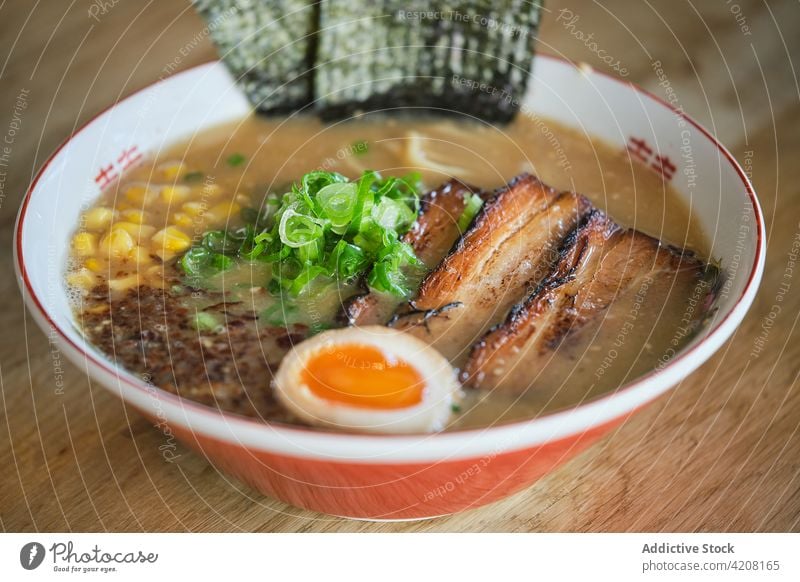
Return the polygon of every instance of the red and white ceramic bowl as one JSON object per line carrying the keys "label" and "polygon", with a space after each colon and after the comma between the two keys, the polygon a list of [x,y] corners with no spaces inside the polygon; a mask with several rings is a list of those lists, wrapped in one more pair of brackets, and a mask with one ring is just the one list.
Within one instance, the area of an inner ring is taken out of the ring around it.
{"label": "red and white ceramic bowl", "polygon": [[151,387],[117,366],[87,343],[75,325],[62,279],[69,239],[83,209],[93,202],[106,178],[138,159],[209,126],[247,116],[251,108],[221,63],[208,63],[154,84],[108,109],[79,130],[50,157],[30,187],[19,214],[16,231],[16,267],[22,293],[37,322],[75,364],[158,424],[167,424],[178,438],[223,470],[264,493],[300,507],[334,515],[374,519],[414,519],[449,514],[490,503],[526,487],[586,447],[687,376],[713,354],[740,324],[756,293],[765,261],[765,234],[760,208],[748,178],[727,150],[705,129],[661,100],[632,85],[551,57],[539,56],[524,109],[592,134],[634,155],[657,171],[665,172],[705,228],[727,278],[710,326],[663,367],[610,394],[574,408],[528,421],[481,429],[428,435],[384,436],[333,433],[264,423],[214,410]]}

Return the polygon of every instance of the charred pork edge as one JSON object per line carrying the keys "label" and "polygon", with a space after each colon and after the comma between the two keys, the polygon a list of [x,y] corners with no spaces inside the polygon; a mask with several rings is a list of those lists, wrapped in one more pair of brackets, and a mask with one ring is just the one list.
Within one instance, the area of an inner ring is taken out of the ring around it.
{"label": "charred pork edge", "polygon": [[[486,220],[490,220],[490,214],[496,212],[495,208],[502,204],[504,196],[526,182],[532,187],[540,187],[548,194],[553,195],[553,199],[546,205],[548,209],[561,193],[543,182],[537,177],[528,173],[524,173],[512,179],[507,185],[496,190],[492,196],[486,201],[468,229],[457,239],[452,248],[440,262],[438,266],[427,274],[419,285],[419,291],[422,291],[429,282],[432,276],[448,265],[455,256],[465,251],[466,241],[475,232],[485,227]],[[400,311],[400,316],[407,315]]]}
{"label": "charred pork edge", "polygon": [[[464,368],[459,375],[461,382],[468,386],[480,368],[479,354],[488,347],[490,337],[501,330],[506,330],[499,339],[500,343],[497,351],[515,335],[521,323],[544,294],[564,285],[574,278],[574,273],[586,251],[585,239],[581,236],[590,229],[593,223],[600,221],[607,221],[611,223],[614,231],[619,230],[619,226],[614,222],[601,210],[593,207],[591,211],[586,214],[564,239],[558,250],[558,258],[554,263],[551,273],[524,299],[512,306],[505,320],[491,327],[472,347]],[[573,252],[578,244],[583,244],[577,255],[565,269],[564,263]],[[479,366],[471,366],[475,361]]]}
{"label": "charred pork edge", "polygon": [[[445,256],[437,267],[430,272],[432,273],[439,269],[445,262],[449,262],[452,256],[461,251],[465,240],[475,231],[482,227],[488,216],[498,205],[502,204],[502,199],[505,194],[513,190],[524,182],[529,182],[533,187],[540,186],[546,191],[555,194],[557,191],[543,182],[536,176],[529,173],[524,173],[515,177],[507,184],[495,190],[492,194],[487,196],[484,203],[479,212],[468,229],[457,238],[450,251]],[[424,279],[420,286],[420,290],[426,281]]]}

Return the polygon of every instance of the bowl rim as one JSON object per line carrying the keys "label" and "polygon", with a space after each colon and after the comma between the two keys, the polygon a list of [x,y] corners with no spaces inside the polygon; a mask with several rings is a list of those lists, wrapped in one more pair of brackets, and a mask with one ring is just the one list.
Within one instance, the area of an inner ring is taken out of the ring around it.
{"label": "bowl rim", "polygon": [[[463,429],[437,433],[404,435],[349,433],[266,421],[219,410],[184,398],[157,387],[157,398],[172,410],[182,412],[185,418],[165,413],[167,422],[177,422],[192,431],[249,448],[275,452],[286,456],[334,459],[356,462],[408,462],[473,458],[535,447],[551,441],[583,434],[622,420],[666,391],[691,373],[704,362],[733,334],[752,303],[763,273],[766,253],[766,236],[762,210],[750,180],[736,159],[710,132],[684,112],[647,90],[633,83],[555,55],[540,53],[535,57],[580,70],[585,74],[596,75],[633,90],[682,118],[710,141],[735,170],[743,185],[750,201],[756,224],[756,252],[743,290],[731,308],[697,344],[681,352],[660,369],[654,369],[613,391],[574,407],[549,413],[530,419],[471,429]],[[195,75],[219,65],[221,61],[214,59],[193,66],[153,82],[102,109],[70,134],[46,159],[27,188],[18,213],[14,229],[14,266],[25,304],[37,317],[37,322],[55,332],[57,339],[77,356],[115,378],[119,384],[119,394],[126,403],[136,405],[124,396],[128,388],[152,398],[152,389],[129,372],[74,342],[54,320],[32,287],[24,261],[23,232],[28,206],[39,181],[62,150],[88,127],[122,103],[180,77]],[[285,437],[283,442],[268,442],[269,434]]]}

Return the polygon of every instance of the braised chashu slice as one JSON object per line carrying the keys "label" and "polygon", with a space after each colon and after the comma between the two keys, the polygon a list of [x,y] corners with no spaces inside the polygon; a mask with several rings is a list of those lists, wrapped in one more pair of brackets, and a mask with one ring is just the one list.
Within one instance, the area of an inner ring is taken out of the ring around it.
{"label": "braised chashu slice", "polygon": [[[462,233],[458,225],[467,203],[475,195],[485,198],[484,192],[453,179],[438,188],[427,193],[421,198],[419,215],[414,225],[403,237],[403,241],[411,245],[416,255],[428,269],[434,269],[451,249]],[[368,292],[353,297],[344,303],[342,311],[342,318],[348,325],[360,325],[387,324],[402,300],[386,293]]]}
{"label": "braised chashu slice", "polygon": [[484,206],[469,229],[439,266],[425,277],[414,300],[397,314],[390,324],[426,340],[458,367],[467,358],[469,346],[480,338],[488,328],[504,319],[510,307],[530,293],[548,274],[558,258],[557,252],[564,239],[592,209],[588,199],[570,192],[560,193],[528,174],[517,178],[494,195]]}
{"label": "braised chashu slice", "polygon": [[[661,244],[658,240],[635,230],[621,228],[598,209],[566,242],[555,270],[528,298],[513,309],[504,323],[491,330],[473,348],[461,378],[466,385],[487,390],[501,389],[520,393],[532,387],[546,389],[547,401],[575,401],[592,396],[592,388],[603,375],[621,383],[657,366],[663,354],[648,352],[658,322],[659,332],[680,339],[698,325],[714,291],[717,271],[696,258],[692,253]],[[665,324],[675,319],[675,313],[684,314],[683,324]],[[668,340],[655,345],[670,345]]]}

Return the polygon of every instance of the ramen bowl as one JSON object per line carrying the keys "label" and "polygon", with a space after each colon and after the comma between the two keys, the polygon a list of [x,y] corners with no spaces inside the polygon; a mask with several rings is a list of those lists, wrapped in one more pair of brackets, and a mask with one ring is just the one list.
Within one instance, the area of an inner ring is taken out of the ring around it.
{"label": "ramen bowl", "polygon": [[222,64],[215,62],[201,65],[156,83],[115,104],[82,127],[48,159],[29,188],[16,223],[15,264],[23,297],[39,326],[56,341],[65,355],[93,378],[157,424],[168,427],[176,437],[224,471],[266,495],[295,506],[337,516],[381,520],[419,519],[455,513],[494,502],[525,488],[584,449],[692,373],[731,336],[753,301],[764,266],[765,238],[761,210],[749,180],[734,158],[708,131],[660,99],[630,84],[543,54],[538,58],[523,110],[585,132],[623,150],[671,183],[702,225],[711,243],[711,256],[718,261],[724,276],[714,311],[700,333],[651,372],[602,397],[527,421],[433,434],[389,435],[350,434],[261,421],[219,411],[160,390],[121,368],[86,341],[76,323],[63,279],[71,234],[82,212],[99,196],[103,185],[124,167],[207,128],[244,117],[251,109]]}

